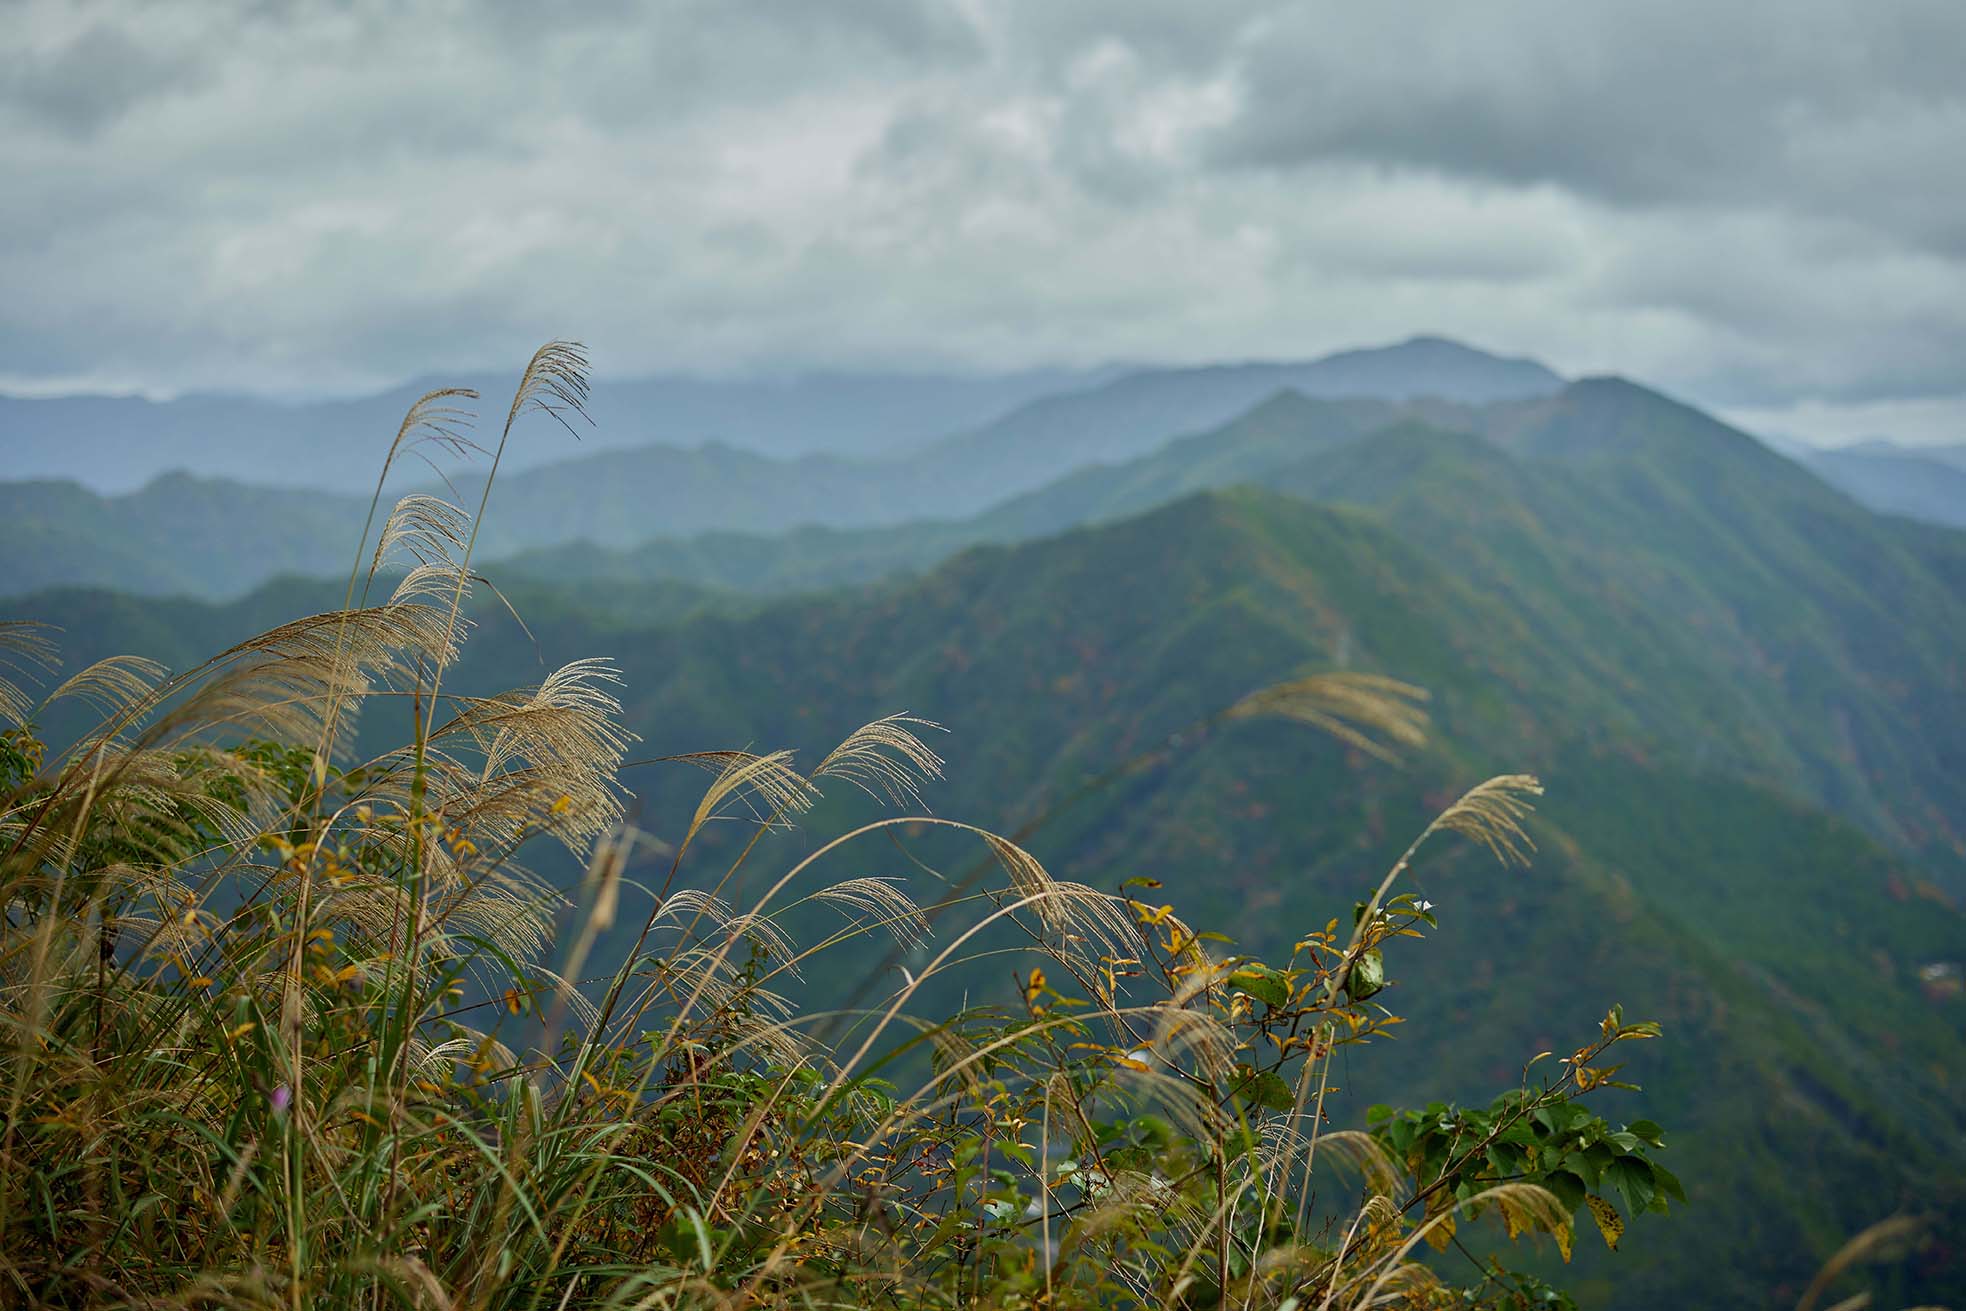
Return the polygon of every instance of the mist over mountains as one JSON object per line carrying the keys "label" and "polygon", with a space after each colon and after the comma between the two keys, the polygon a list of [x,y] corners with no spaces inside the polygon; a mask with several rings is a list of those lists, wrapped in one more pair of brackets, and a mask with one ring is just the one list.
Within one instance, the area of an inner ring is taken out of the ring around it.
{"label": "mist over mountains", "polygon": [[[641,550],[643,571],[747,587],[858,580],[937,558],[955,545],[1003,538],[1012,520],[1057,528],[1089,513],[1048,509],[1097,487],[1116,504],[1147,505],[1152,496],[1261,476],[1264,461],[1234,454],[1246,434],[1197,459],[1163,444],[1204,434],[1288,396],[1342,403],[1359,431],[1407,414],[1454,428],[1500,432],[1531,402],[1561,393],[1566,381],[1535,361],[1497,357],[1441,338],[1421,337],[1390,347],[1343,352],[1313,361],[1085,374],[1039,371],[999,378],[839,377],[751,383],[669,379],[601,383],[580,442],[521,442],[509,454],[499,512],[486,527],[490,555],[557,550],[592,557],[588,569],[620,572],[594,554]],[[162,594],[228,597],[280,573],[333,573],[345,568],[332,543],[351,537],[368,510],[363,474],[421,390],[408,387],[362,400],[296,405],[201,396],[160,404],[130,399],[0,400],[0,446],[8,452],[0,504],[17,528],[12,573],[19,588],[92,583]],[[1872,449],[1791,452],[1821,478],[1875,509],[1940,523],[1961,522],[1966,469],[1937,463],[1945,454]],[[470,467],[405,460],[392,480],[389,499],[418,484],[474,502],[480,485]],[[241,558],[214,516],[217,507],[269,548]],[[491,426],[501,379],[481,378],[480,428]],[[114,490],[145,470],[160,470],[137,488]],[[1127,497],[1118,488],[1140,477],[1150,489]],[[798,562],[794,575],[764,561]]]}
{"label": "mist over mountains", "polygon": [[1863,503],[1882,512],[1954,527],[1966,527],[1966,446],[1903,447],[1887,441],[1873,440],[1844,447],[1800,450],[1795,456],[1801,463]]}
{"label": "mist over mountains", "polygon": [[[510,392],[514,377],[481,374],[419,380],[365,397],[307,402],[283,402],[253,397],[193,394],[166,401],[98,396],[34,398],[0,396],[0,439],[8,478],[70,478],[101,494],[125,493],[166,472],[181,472],[242,482],[354,493],[368,491],[384,443],[415,399],[440,387],[468,388],[490,399]],[[600,450],[660,443],[686,447],[715,443],[784,457],[819,451],[860,456],[890,453],[926,443],[945,432],[988,421],[1030,399],[1096,383],[1113,371],[1035,370],[1000,376],[914,375],[815,375],[728,381],[684,376],[614,380],[598,388],[580,438]],[[553,451],[513,451],[515,468],[554,459]]]}

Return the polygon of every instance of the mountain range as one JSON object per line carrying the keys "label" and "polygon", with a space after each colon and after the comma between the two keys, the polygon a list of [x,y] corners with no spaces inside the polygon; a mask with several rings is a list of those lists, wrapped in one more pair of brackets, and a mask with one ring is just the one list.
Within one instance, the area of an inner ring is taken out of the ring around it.
{"label": "mountain range", "polygon": [[[949,479],[987,474],[1048,481],[1057,471],[1051,445],[1063,438],[1080,461],[1135,454],[1176,433],[1215,425],[1284,386],[1315,395],[1438,396],[1477,401],[1548,392],[1561,381],[1534,361],[1501,358],[1441,339],[1421,337],[1393,347],[1348,351],[1303,363],[1258,363],[1178,369],[1037,369],[1003,375],[851,374],[720,379],[678,376],[604,380],[587,405],[592,425],[576,425],[576,436],[600,451],[643,447],[726,448],[784,459],[816,454],[873,460],[922,453]],[[475,389],[491,414],[516,380],[492,374],[414,382],[346,401],[282,402],[239,396],[195,394],[163,402],[124,396],[0,397],[0,443],[9,479],[71,479],[98,493],[120,494],[170,472],[322,492],[367,493],[383,443],[416,398],[441,386]],[[548,447],[511,451],[514,469],[551,461]]]}
{"label": "mountain range", "polygon": [[[1435,337],[1344,353],[1313,361],[1070,375],[1040,372],[997,379],[826,378],[747,384],[668,379],[602,384],[595,397],[597,449],[568,457],[564,441],[516,443],[483,548],[491,557],[547,551],[549,564],[767,590],[865,578],[938,559],[950,546],[1020,536],[1084,519],[1083,498],[1139,507],[1179,487],[1219,486],[1260,474],[1268,457],[1224,449],[1216,430],[1280,394],[1340,402],[1360,430],[1407,414],[1455,428],[1482,428],[1564,390],[1566,381],[1534,361],[1500,358]],[[352,539],[367,512],[369,489],[355,490],[354,433],[374,443],[391,433],[416,393],[408,388],[357,402],[291,407],[202,397],[161,405],[125,400],[0,401],[0,434],[14,475],[44,466],[89,469],[88,477],[0,480],[0,508],[14,528],[12,588],[96,583],[156,594],[230,597],[281,573],[330,574],[349,568],[335,544]],[[1966,468],[1932,463],[1945,457],[1872,447],[1789,451],[1816,475],[1877,510],[1957,526],[1966,514]],[[401,461],[389,498],[418,484],[474,505],[482,486],[466,471]],[[907,438],[934,429],[933,407],[952,424],[994,405],[1010,407],[987,422],[932,441]],[[196,465],[200,471],[160,473],[133,489],[105,494],[100,486],[162,463]],[[1186,435],[1216,452],[1195,462],[1160,449]],[[247,559],[225,548],[236,533],[271,545]],[[634,444],[650,434],[714,433],[715,440]],[[280,485],[241,485],[232,474],[245,468]],[[1064,379],[1066,390],[1025,396]],[[1131,492],[1111,480],[1144,479]]]}
{"label": "mountain range", "polygon": [[[386,442],[411,404],[437,387],[465,388],[481,392],[489,416],[516,383],[516,375],[471,374],[409,382],[365,397],[307,402],[284,402],[245,396],[194,394],[160,402],[132,396],[0,397],[0,448],[7,452],[9,478],[71,479],[101,494],[123,494],[166,472],[187,472],[208,478],[349,493],[368,492]],[[600,450],[661,444],[685,447],[714,443],[786,457],[818,451],[869,457],[919,446],[948,431],[978,426],[1041,396],[1097,384],[1117,370],[1042,369],[998,376],[845,374],[727,379],[674,376],[608,380],[597,388],[589,409],[594,421],[576,434]],[[551,460],[548,450],[513,451],[515,469]]]}
{"label": "mountain range", "polygon": [[1843,447],[1801,450],[1796,458],[1826,481],[1841,488],[1865,504],[1883,512],[1953,527],[1966,527],[1966,446],[1905,447],[1874,440]]}
{"label": "mountain range", "polygon": [[[1006,830],[1041,821],[1030,843],[1057,873],[1106,886],[1149,874],[1190,919],[1272,952],[1342,910],[1442,805],[1488,774],[1533,769],[1548,782],[1530,872],[1503,872],[1465,854],[1425,863],[1413,887],[1438,905],[1441,931],[1389,960],[1405,1037],[1342,1073],[1334,1121],[1420,1085],[1482,1100],[1517,1081],[1528,1057],[1578,1041],[1612,1001],[1667,1028],[1634,1062],[1622,1113],[1665,1122],[1694,1210],[1629,1237],[1622,1255],[1583,1252],[1564,1280],[1587,1306],[1758,1305],[1788,1295],[1845,1235],[1901,1207],[1966,1219],[1966,1001],[1941,985],[1966,957],[1966,534],[1870,510],[1805,467],[1702,412],[1621,378],[1535,379],[1511,366],[1512,387],[1334,392],[1277,374],[1128,375],[1000,417],[997,449],[962,436],[883,462],[816,456],[790,465],[724,446],[671,465],[653,518],[629,451],[530,470],[493,491],[486,540],[508,550],[553,521],[598,544],[540,549],[488,570],[510,604],[485,598],[460,676],[484,690],[531,682],[569,658],[610,655],[625,674],[627,718],[653,755],[745,745],[814,754],[874,715],[912,710],[948,725],[949,782],[927,798],[939,812]],[[338,605],[363,501],[314,496],[261,503],[222,483],[189,479],[144,492],[168,535],[174,506],[209,525],[203,558],[241,557],[228,591],[271,563],[322,577],[276,581],[223,604],[70,587],[18,597],[4,611],[61,625],[69,664],[129,649],[179,666],[298,613]],[[1195,725],[1253,687],[1330,667],[1389,674],[1429,688],[1432,743],[1392,767],[1286,724]],[[868,469],[913,469],[929,450],[950,463],[1018,460],[1009,482],[886,504]],[[633,774],[641,822],[660,835],[688,813],[702,778],[652,765]],[[928,878],[963,858],[924,834],[854,855],[864,872]],[[1897,1275],[1901,1304],[1966,1294],[1966,1257],[1941,1246]],[[112,582],[163,553],[138,547],[98,558]],[[64,505],[47,486],[5,504],[12,521]],[[752,834],[713,828],[697,854],[713,866]],[[1144,751],[1151,763],[1100,789],[1085,783]],[[985,968],[962,985],[991,996],[1007,986]],[[792,833],[766,839],[768,855],[810,849]]]}

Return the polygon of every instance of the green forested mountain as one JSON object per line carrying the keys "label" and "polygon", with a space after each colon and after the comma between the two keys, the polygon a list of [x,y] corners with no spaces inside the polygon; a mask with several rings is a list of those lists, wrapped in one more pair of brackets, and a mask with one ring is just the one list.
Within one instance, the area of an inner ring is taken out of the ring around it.
{"label": "green forested mountain", "polygon": [[[929,799],[940,811],[1008,831],[1044,819],[1030,842],[1061,873],[1110,887],[1135,874],[1161,879],[1187,914],[1271,953],[1340,912],[1440,805],[1490,773],[1530,769],[1549,780],[1533,872],[1497,875],[1475,860],[1429,864],[1419,887],[1443,915],[1436,940],[1395,957],[1393,1002],[1413,1035],[1345,1083],[1332,1113],[1346,1122],[1420,1084],[1476,1099],[1511,1084],[1529,1056],[1573,1043],[1610,1002],[1666,1024],[1670,1037],[1640,1057],[1631,1111],[1667,1123],[1700,1215],[1631,1238],[1629,1260],[1587,1254],[1569,1281],[1596,1306],[1753,1302],[1806,1272],[1846,1234],[1903,1206],[1964,1214],[1966,1014],[1956,993],[1926,984],[1966,958],[1966,663],[1966,537],[1870,512],[1741,432],[1629,382],[1592,378],[1555,392],[1473,405],[1274,396],[1229,423],[1119,464],[1086,468],[967,519],[710,536],[617,552],[591,547],[534,554],[490,570],[510,604],[482,597],[466,677],[484,689],[527,683],[575,656],[612,656],[625,673],[630,721],[652,755],[735,746],[824,749],[858,722],[905,709],[948,725],[951,781]],[[37,592],[6,609],[62,625],[70,663],[130,650],[183,668],[226,642],[339,601],[354,501],[228,502],[229,487],[185,480],[178,506],[134,498],[123,521],[157,535],[183,510],[206,524],[205,556],[233,555],[242,526],[274,542],[312,537],[328,578],[277,583],[227,605],[156,601],[101,590]],[[1213,711],[1269,681],[1333,666],[1387,673],[1432,690],[1433,744],[1395,768],[1278,725],[1196,728]],[[602,541],[632,532],[639,454],[604,454],[501,484],[492,498],[488,550],[571,521]],[[854,465],[810,460],[794,486],[771,486],[774,463],[735,451],[669,453],[671,495],[728,526],[781,524],[798,497],[833,495],[832,512],[848,515]],[[105,576],[174,586],[167,561],[82,535],[52,495],[18,513]],[[658,835],[687,812],[701,776],[652,764],[635,771],[640,822]],[[933,880],[953,856],[924,834],[847,870]],[[1946,1253],[1900,1274],[1906,1299],[1957,1296],[1966,1274]],[[713,865],[750,835],[728,827],[695,848]],[[961,983],[973,1000],[1008,986],[984,966]],[[1144,752],[1149,764],[1087,793],[1084,784]],[[775,836],[769,850],[789,855],[809,839]]]}
{"label": "green forested mountain", "polygon": [[1485,431],[1485,437],[1392,418],[1386,406],[1279,395],[1237,421],[1124,465],[1088,470],[966,521],[861,532],[804,532],[781,538],[729,535],[613,553],[570,549],[520,557],[510,565],[521,576],[628,580],[667,577],[766,590],[857,581],[926,565],[972,543],[1015,541],[1136,512],[1196,489],[1252,482],[1317,502],[1373,506],[1437,567],[1483,588],[1525,635],[1521,666],[1560,658],[1573,695],[1596,704],[1590,730],[1609,740],[1654,735],[1709,763],[1801,793],[1928,857],[1958,878],[1966,832],[1966,769],[1956,744],[1966,717],[1966,684],[1957,653],[1966,637],[1965,538],[1872,514],[1744,434],[1646,389],[1608,378],[1575,384],[1553,399],[1481,409],[1435,409],[1436,421]]}
{"label": "green forested mountain", "polygon": [[[1110,887],[1135,874],[1160,878],[1189,915],[1269,951],[1338,914],[1444,800],[1491,772],[1531,768],[1549,780],[1533,871],[1499,875],[1477,860],[1429,864],[1417,886],[1440,908],[1441,933],[1391,962],[1410,1037],[1343,1082],[1341,1123],[1421,1082],[1473,1098],[1509,1085],[1535,1052],[1572,1045],[1611,1001],[1666,1024],[1669,1037],[1640,1055],[1629,1110],[1674,1126],[1673,1153],[1699,1210],[1629,1239],[1623,1259],[1587,1252],[1569,1278],[1591,1305],[1750,1304],[1806,1272],[1841,1236],[1903,1204],[1954,1209],[1965,1157],[1956,1082],[1966,1062],[1959,1000],[1924,992],[1918,970],[1960,957],[1966,922],[1924,867],[1798,794],[1913,842],[1920,815],[1960,814],[1946,750],[1958,737],[1958,550],[1948,539],[1900,539],[1804,478],[1725,524],[1700,526],[1707,486],[1675,486],[1661,464],[1708,422],[1689,412],[1653,436],[1581,441],[1573,433],[1657,402],[1605,386],[1518,421],[1497,445],[1418,426],[1384,431],[1277,471],[1269,482],[1363,509],[1246,491],[1193,496],[1145,515],[1020,546],[973,549],[917,580],[721,613],[612,584],[605,615],[579,594],[523,581],[507,590],[531,632],[488,603],[466,668],[487,687],[523,682],[575,655],[612,655],[626,674],[630,719],[652,754],[746,744],[820,751],[862,719],[908,709],[949,725],[950,783],[929,798],[938,811],[1010,830],[1119,760],[1152,749],[1160,761],[1064,809],[1030,840],[1056,871]],[[1298,671],[1335,666],[1386,671],[1433,689],[1434,746],[1392,769],[1280,724],[1193,730],[1194,721],[1254,687]],[[181,664],[221,641],[337,599],[334,587],[291,584],[221,608],[65,592],[8,607],[64,624],[71,659],[134,648]],[[682,819],[700,775],[640,770],[641,822],[659,834]],[[900,850],[864,849],[856,872],[911,875],[948,857],[926,836]],[[1906,1271],[1906,1297],[1958,1292],[1966,1274],[1944,1264]],[[1754,451],[1721,445],[1702,478],[1762,477]],[[1903,634],[1870,634],[1871,610],[1911,599]],[[698,851],[713,867],[749,835],[729,828]],[[1006,986],[984,969],[970,982],[980,996]],[[1827,705],[1822,689],[1862,674]]]}
{"label": "green forested mountain", "polygon": [[[233,596],[284,572],[320,574],[348,567],[361,521],[360,507],[350,498],[248,486],[221,480],[172,473],[123,496],[102,496],[68,480],[0,482],[0,515],[6,523],[6,550],[0,557],[0,585],[8,590],[68,584],[111,586],[140,593]],[[241,539],[256,542],[254,551],[238,550]]]}

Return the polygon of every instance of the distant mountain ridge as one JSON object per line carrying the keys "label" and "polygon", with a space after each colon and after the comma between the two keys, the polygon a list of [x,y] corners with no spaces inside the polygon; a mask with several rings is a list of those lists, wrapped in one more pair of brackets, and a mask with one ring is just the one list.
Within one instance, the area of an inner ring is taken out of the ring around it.
{"label": "distant mountain ridge", "polygon": [[[784,459],[811,455],[903,462],[924,452],[951,477],[1011,476],[1038,434],[1055,441],[1062,425],[1075,428],[1077,462],[1146,450],[1166,437],[1219,423],[1285,385],[1317,395],[1367,395],[1397,399],[1424,394],[1475,401],[1552,389],[1562,381],[1533,360],[1504,359],[1438,338],[1417,338],[1397,346],[1349,351],[1303,363],[1262,363],[1179,369],[1038,369],[996,376],[868,374],[720,380],[684,376],[600,380],[590,406],[595,425],[578,431],[600,451],[656,446],[690,450],[715,445]],[[98,492],[122,493],[168,471],[319,492],[362,492],[397,422],[418,396],[441,385],[480,390],[489,416],[515,381],[507,375],[484,375],[415,382],[349,400],[289,404],[246,397],[192,394],[166,403],[131,397],[0,398],[0,478],[71,478]],[[535,443],[511,452],[513,469],[563,459],[565,451]],[[987,447],[1000,447],[1011,469],[955,454]],[[1064,470],[1045,457],[1034,474],[1039,484]]]}
{"label": "distant mountain ridge", "polygon": [[[879,460],[820,453],[776,457],[722,442],[583,449],[555,430],[522,432],[511,448],[484,547],[491,555],[584,540],[610,549],[707,532],[768,533],[804,526],[854,528],[966,516],[1099,461],[1140,455],[1183,433],[1214,427],[1272,395],[1283,383],[1336,393],[1375,389],[1395,399],[1424,395],[1477,399],[1535,393],[1561,381],[1534,362],[1503,359],[1435,338],[1348,353],[1305,364],[1258,364],[1128,373],[1091,388],[1045,396],[969,433]],[[335,572],[366,511],[368,488],[351,484],[353,469],[370,473],[413,396],[407,389],[387,397],[298,411],[254,402],[255,421],[269,434],[297,414],[336,425],[341,438],[301,451],[293,438],[266,437],[255,458],[275,461],[284,479],[305,485],[304,504],[291,492],[196,475],[109,496],[82,486],[11,493],[0,483],[0,504],[60,500],[65,508],[54,522],[25,509],[16,550],[0,575],[0,592],[87,582],[211,597],[229,595],[282,571]],[[187,514],[230,499],[233,528],[257,541],[281,540],[258,559],[215,559],[209,523],[173,523],[169,507],[181,489],[193,485],[207,493],[184,501]],[[119,469],[139,461],[135,448],[169,448],[169,428],[104,452],[85,435],[60,443],[66,460]],[[77,401],[76,406],[195,420],[217,403],[195,397],[175,409],[125,401]],[[61,403],[0,401],[0,435],[11,471],[36,449],[5,428],[18,407]],[[596,400],[596,425],[616,442],[623,385],[603,383]],[[432,476],[418,461],[401,463],[389,500]],[[449,473],[455,493],[474,504],[479,483],[468,468]],[[626,425],[631,432],[685,420],[657,413]],[[377,445],[351,453],[347,431]],[[824,405],[806,423],[833,423]],[[795,387],[773,395],[796,398],[815,394]],[[339,470],[331,480],[318,472],[327,463]]]}
{"label": "distant mountain ridge", "polygon": [[1935,460],[1966,469],[1966,442],[1911,445],[1893,441],[1887,438],[1873,437],[1839,446],[1820,448],[1833,453],[1912,457]]}
{"label": "distant mountain ridge", "polygon": [[[157,476],[174,471],[264,485],[350,493],[364,491],[403,414],[419,396],[443,386],[479,390],[489,417],[510,393],[515,375],[487,374],[420,380],[352,399],[289,403],[243,396],[195,394],[160,402],[137,397],[92,396],[37,398],[0,396],[0,478],[70,478],[99,493],[126,493]],[[868,374],[722,380],[684,376],[600,380],[592,398],[593,427],[580,426],[581,438],[602,450],[661,444],[687,448],[713,443],[789,458],[820,451],[866,458],[918,448],[944,433],[984,423],[1035,397],[1101,382],[1117,370],[1040,369],[995,376]],[[524,468],[561,458],[561,451],[531,445],[512,452],[512,468]]]}
{"label": "distant mountain ridge", "polygon": [[1562,389],[1564,379],[1537,361],[1492,355],[1444,338],[1422,336],[1392,346],[1346,351],[1307,363],[1254,363],[1140,372],[1119,377],[1096,389],[1039,399],[974,432],[947,438],[925,452],[954,478],[995,488],[999,498],[1034,489],[1075,468],[1127,459],[1147,453],[1172,437],[1216,427],[1286,389],[1317,399],[1359,398],[1403,402],[1431,399],[1463,404],[1481,404],[1549,395]]}
{"label": "distant mountain ridge", "polygon": [[1801,463],[1875,510],[1957,528],[1966,528],[1966,446],[1908,447],[1874,440],[1845,447],[1801,450],[1796,457]]}
{"label": "distant mountain ridge", "polygon": [[[1519,431],[1541,441],[1617,442],[1616,415],[1607,408],[1587,431],[1552,436],[1541,419],[1584,382],[1569,385],[1535,361],[1499,358],[1440,338],[1418,338],[1397,346],[1343,353],[1305,364],[1263,363],[1125,373],[1089,388],[1033,399],[978,429],[879,460],[815,453],[780,458],[720,442],[582,450],[551,429],[519,433],[481,543],[481,559],[528,554],[524,569],[566,568],[586,577],[647,577],[764,592],[865,581],[897,569],[920,569],[971,543],[1019,539],[1142,509],[1186,492],[1263,478],[1313,426],[1324,444],[1408,417],[1483,434],[1507,446]],[[280,573],[340,575],[367,508],[367,494],[240,485],[225,480],[172,474],[134,491],[108,497],[72,483],[0,483],[0,506],[15,527],[12,549],[0,570],[0,593],[79,583],[210,597],[232,596]],[[1796,455],[1814,473],[1879,510],[1950,524],[1965,470],[1914,466],[1899,455]],[[403,461],[385,503],[431,476],[417,461]],[[455,471],[445,492],[475,505],[482,475]],[[241,536],[263,546],[244,557],[229,547]],[[1289,414],[1302,405],[1323,406],[1315,423]]]}

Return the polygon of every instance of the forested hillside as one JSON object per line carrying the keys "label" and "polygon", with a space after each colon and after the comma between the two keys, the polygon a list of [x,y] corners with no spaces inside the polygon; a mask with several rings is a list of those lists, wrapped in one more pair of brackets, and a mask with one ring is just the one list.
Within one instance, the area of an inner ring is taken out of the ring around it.
{"label": "forested hillside", "polygon": [[[508,587],[531,637],[495,605],[479,606],[473,679],[489,687],[531,680],[575,652],[613,655],[624,670],[628,722],[656,755],[742,744],[816,751],[859,720],[907,709],[948,725],[951,782],[929,796],[936,809],[1016,831],[1115,763],[1148,752],[1151,764],[1068,805],[1032,836],[1060,873],[1108,885],[1137,874],[1159,879],[1191,914],[1268,953],[1317,926],[1307,919],[1391,856],[1432,807],[1491,772],[1533,768],[1549,781],[1533,870],[1503,875],[1458,862],[1420,885],[1443,921],[1427,952],[1391,958],[1404,1034],[1333,1105],[1348,1120],[1426,1076],[1461,1098],[1487,1097],[1608,999],[1664,1021],[1674,1037],[1636,1062],[1632,1112],[1683,1127],[1675,1146],[1703,1164],[1694,1203],[1763,1199],[1728,1225],[1688,1226],[1581,1284],[1599,1305],[1646,1306],[1685,1297],[1724,1263],[1741,1299],[1780,1283],[1895,1196],[1953,1208],[1960,1121],[1950,1074],[1966,1065],[1957,1000],[1926,993],[1919,969],[1956,958],[1966,924],[1932,872],[1858,830],[1939,846],[1959,774],[1945,765],[1959,701],[1943,648],[1952,611],[1926,597],[1927,624],[1884,647],[1898,672],[1885,678],[1864,626],[1898,587],[1943,588],[1888,531],[1847,565],[1872,581],[1861,590],[1820,559],[1824,528],[1864,515],[1806,480],[1718,528],[1637,472],[1606,472],[1607,450],[1655,469],[1677,437],[1566,444],[1579,409],[1631,400],[1613,387],[1553,408],[1513,439],[1519,458],[1469,435],[1400,427],[1276,471],[1270,483],[1374,509],[1321,508],[1273,494],[1204,495],[1121,522],[1018,547],[972,550],[915,582],[697,617],[627,585],[601,617],[548,585]],[[1332,666],[1386,673],[1430,688],[1437,746],[1397,769],[1279,728],[1195,725],[1246,692],[1290,675]],[[62,624],[77,659],[127,647],[173,661],[333,599],[332,589],[285,588],[218,610],[67,593],[31,599],[13,610]],[[643,823],[659,836],[686,813],[694,784],[653,767],[635,777]],[[1812,683],[1779,675],[1815,664],[1864,696],[1826,725]],[[913,876],[948,855],[924,838],[859,872]],[[1780,1180],[1800,1159],[1831,1187],[1792,1193]],[[709,859],[745,841],[739,827],[699,839]],[[1789,514],[1813,515],[1814,537],[1773,535]],[[1009,987],[986,968],[965,978],[973,997]],[[1905,1276],[1940,1289],[1959,1275],[1938,1267]],[[1722,449],[1702,485],[1737,459],[1774,458]]]}

